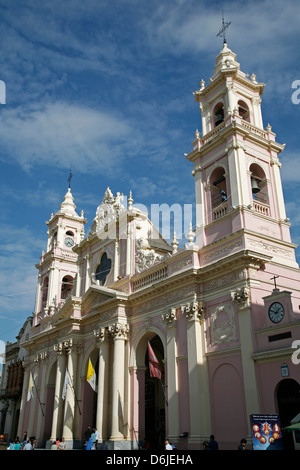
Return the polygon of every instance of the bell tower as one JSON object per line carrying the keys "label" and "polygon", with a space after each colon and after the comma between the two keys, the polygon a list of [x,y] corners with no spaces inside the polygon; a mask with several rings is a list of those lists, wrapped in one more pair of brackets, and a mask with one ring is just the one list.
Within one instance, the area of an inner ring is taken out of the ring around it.
{"label": "bell tower", "polygon": [[72,248],[84,238],[84,225],[87,221],[84,217],[82,212],[80,216],[76,213],[76,206],[69,186],[68,190],[58,212],[51,214],[50,220],[45,223],[48,225],[48,232],[47,251],[42,253],[40,261],[36,266],[39,271],[33,325],[35,326],[41,322],[52,316],[56,309],[62,305],[72,291],[77,273],[77,255]]}
{"label": "bell tower", "polygon": [[[250,78],[246,73],[242,72],[235,53],[230,50],[224,40],[223,48],[217,56],[213,75],[207,85],[201,80],[200,89],[194,92],[195,101],[199,103],[201,115],[202,133],[196,131],[192,151],[185,157],[194,164],[193,173],[195,180],[196,204],[196,245],[208,252],[211,246],[218,250],[220,256],[228,254],[231,250],[225,249],[224,243],[230,241],[232,247],[261,251],[272,256],[274,261],[293,267],[298,267],[290,237],[289,223],[286,215],[280,173],[281,164],[278,156],[285,146],[278,143],[270,125],[264,128],[261,107],[261,99],[265,84],[258,81],[253,73]],[[211,258],[203,256],[202,263]]]}

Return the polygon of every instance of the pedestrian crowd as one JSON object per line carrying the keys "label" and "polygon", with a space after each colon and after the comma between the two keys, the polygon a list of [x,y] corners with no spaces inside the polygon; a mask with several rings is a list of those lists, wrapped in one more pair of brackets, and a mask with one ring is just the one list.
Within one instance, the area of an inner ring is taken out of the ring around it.
{"label": "pedestrian crowd", "polygon": [[[105,442],[99,442],[99,433],[96,428],[91,428],[90,425],[85,433],[85,441],[83,447],[84,450],[107,450],[107,446]],[[11,441],[7,449],[8,450],[34,450],[36,445],[35,437],[28,438],[26,431],[21,442],[18,437],[17,439]],[[203,450],[219,450],[218,442],[215,440],[215,436],[212,434],[209,441],[204,441],[202,445],[203,445]],[[51,447],[51,450],[66,450],[66,444],[63,436],[60,440],[58,437]],[[171,442],[167,439],[165,439],[165,450],[176,450],[176,446]],[[148,439],[145,438],[141,450],[151,450],[151,445]],[[240,443],[238,446],[238,450],[246,450],[247,439],[241,439]]]}
{"label": "pedestrian crowd", "polygon": [[36,443],[35,437],[28,438],[27,433],[26,431],[21,442],[18,437],[14,440],[11,441],[7,449],[8,450],[34,450]]}
{"label": "pedestrian crowd", "polygon": [[105,442],[99,442],[99,433],[97,429],[98,428],[93,428],[89,426],[85,434],[84,450],[107,450],[107,446]]}

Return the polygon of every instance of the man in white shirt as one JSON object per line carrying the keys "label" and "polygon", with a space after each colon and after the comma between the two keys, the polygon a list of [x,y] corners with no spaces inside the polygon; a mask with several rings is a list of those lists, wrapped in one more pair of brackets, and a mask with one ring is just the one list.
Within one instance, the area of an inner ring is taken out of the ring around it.
{"label": "man in white shirt", "polygon": [[28,440],[23,448],[23,450],[33,450],[33,447],[30,441]]}
{"label": "man in white shirt", "polygon": [[169,440],[166,439],[165,442],[165,449],[168,450],[173,450],[173,449],[170,443],[169,444]]}

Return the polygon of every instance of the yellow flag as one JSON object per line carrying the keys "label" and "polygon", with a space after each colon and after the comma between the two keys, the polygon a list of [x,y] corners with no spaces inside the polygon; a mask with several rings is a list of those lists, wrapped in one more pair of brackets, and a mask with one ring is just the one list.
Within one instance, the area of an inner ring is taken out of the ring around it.
{"label": "yellow flag", "polygon": [[89,360],[89,361],[87,373],[87,381],[95,392],[96,390],[96,374],[90,359]]}

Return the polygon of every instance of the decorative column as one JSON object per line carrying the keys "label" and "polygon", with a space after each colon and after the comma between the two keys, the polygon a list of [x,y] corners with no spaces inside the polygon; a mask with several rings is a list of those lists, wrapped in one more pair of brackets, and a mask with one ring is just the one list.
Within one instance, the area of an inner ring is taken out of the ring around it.
{"label": "decorative column", "polygon": [[236,101],[236,96],[235,94],[236,88],[233,82],[227,82],[226,86],[227,94],[225,95],[227,99],[227,115],[232,114],[237,104]]}
{"label": "decorative column", "polygon": [[193,169],[192,173],[195,178],[195,183],[196,205],[196,233],[197,237],[196,242],[199,248],[203,247],[205,243],[205,233],[204,229],[205,223],[205,213],[204,196],[204,192],[202,176],[202,168],[200,164],[197,164]]}
{"label": "decorative column", "polygon": [[[244,192],[246,193],[246,197],[250,197],[247,195],[248,187],[248,182],[245,181],[241,182],[240,179],[240,165],[241,163],[238,158],[238,151],[239,146],[233,142],[224,150],[227,152],[228,158],[229,174],[231,194],[231,206],[237,207],[243,204],[242,198],[241,185],[243,183],[245,187]],[[243,172],[243,176],[246,180],[247,172]]]}
{"label": "decorative column", "polygon": [[85,277],[85,285],[84,292],[86,292],[90,286],[90,256],[88,253],[84,258],[86,262]]}
{"label": "decorative column", "polygon": [[[36,434],[37,441],[42,441],[42,427],[44,423],[45,400],[46,384],[46,375],[48,371],[48,359],[49,355],[47,351],[44,351],[39,354],[37,359],[39,360],[40,364],[40,369],[42,373],[41,381],[39,389],[39,404],[37,422],[36,431],[35,436]],[[44,364],[41,364],[42,360]]]}
{"label": "decorative column", "polygon": [[41,298],[42,280],[41,274],[39,273],[37,277],[37,286],[36,290],[35,307],[35,314],[39,313],[41,309],[41,304],[40,300]]}
{"label": "decorative column", "polygon": [[64,342],[65,349],[67,354],[67,366],[66,370],[67,376],[65,401],[64,412],[63,435],[66,441],[71,441],[74,437],[74,430],[76,407],[78,407],[76,386],[77,382],[77,368],[78,354],[81,349],[81,342],[71,339]]}
{"label": "decorative column", "polygon": [[177,354],[176,347],[176,308],[172,308],[162,315],[162,318],[166,324],[167,342],[167,353],[166,357],[167,361],[167,377],[168,409],[168,427],[167,434],[170,439],[177,439],[179,434],[178,398],[178,379],[176,358]]}
{"label": "decorative column", "polygon": [[81,287],[82,268],[82,260],[80,259],[77,264],[78,265],[76,281],[76,297],[80,297]]}
{"label": "decorative column", "polygon": [[207,363],[205,353],[205,340],[203,326],[202,328],[204,311],[202,302],[199,302],[195,293],[193,301],[181,307],[181,311],[187,317],[187,341],[188,363],[189,385],[190,419],[190,442],[193,441],[199,443],[203,438],[207,438],[210,432],[210,406],[208,382],[208,376]]}
{"label": "decorative column", "polygon": [[275,192],[275,201],[277,213],[277,217],[282,220],[286,220],[286,214],[281,180],[280,171],[281,164],[277,156],[275,157],[273,156],[271,163]]}
{"label": "decorative column", "polygon": [[110,334],[114,341],[113,365],[112,370],[112,404],[111,427],[111,434],[110,441],[117,441],[124,440],[124,427],[127,419],[124,415],[124,385],[125,363],[125,342],[128,338],[129,328],[127,324],[117,323],[108,327]]}
{"label": "decorative column", "polygon": [[95,330],[94,334],[99,347],[99,357],[98,380],[97,400],[97,404],[96,427],[99,433],[99,441],[101,441],[108,438],[108,407],[109,409],[108,400],[109,374],[109,348],[110,346],[108,332],[107,328],[100,328],[99,330]]}
{"label": "decorative column", "polygon": [[24,374],[23,387],[22,392],[22,396],[20,406],[20,413],[18,427],[17,432],[17,434],[22,440],[23,434],[25,432],[24,425],[24,416],[26,404],[27,388],[26,390],[25,384],[28,384],[29,378],[29,368],[30,364],[27,359],[23,362]]}
{"label": "decorative column", "polygon": [[126,275],[131,275],[131,271],[132,249],[132,229],[130,221],[127,226],[127,231],[126,250]]}
{"label": "decorative column", "polygon": [[119,268],[120,262],[119,255],[120,257],[119,250],[119,241],[116,239],[114,243],[114,281],[117,281],[119,273]]}
{"label": "decorative column", "polygon": [[130,368],[131,382],[131,405],[130,403],[131,414],[130,419],[132,432],[131,439],[136,442],[142,442],[142,441],[147,433],[145,427],[145,376],[146,366],[135,366]]}
{"label": "decorative column", "polygon": [[[236,302],[238,310],[238,315],[240,338],[241,352],[243,372],[245,395],[246,416],[250,416],[250,414],[255,414],[260,412],[258,390],[255,369],[255,363],[252,356],[254,350],[253,345],[251,317],[250,300],[250,289],[247,287],[242,287],[231,293],[232,300]],[[248,430],[250,437],[251,435],[250,426]]]}
{"label": "decorative column", "polygon": [[58,343],[54,345],[54,349],[57,354],[57,359],[56,376],[55,387],[54,404],[52,422],[52,427],[50,440],[52,441],[62,434],[63,408],[64,403],[62,397],[66,366],[66,359],[65,352],[63,347],[63,343]]}

